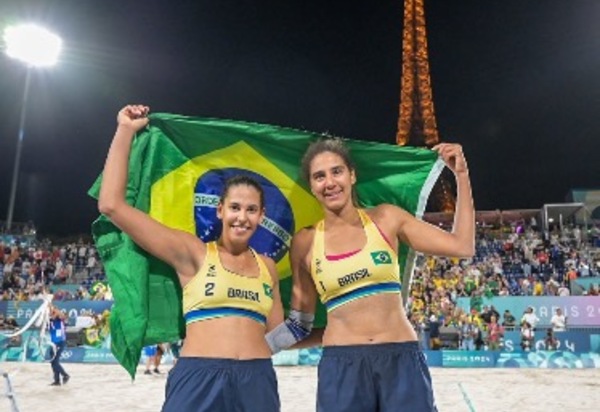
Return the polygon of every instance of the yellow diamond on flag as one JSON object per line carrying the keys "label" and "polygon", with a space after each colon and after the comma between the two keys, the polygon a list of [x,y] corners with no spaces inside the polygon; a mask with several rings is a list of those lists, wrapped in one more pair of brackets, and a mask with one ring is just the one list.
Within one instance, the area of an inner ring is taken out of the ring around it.
{"label": "yellow diamond on flag", "polygon": [[272,257],[277,263],[277,268],[282,279],[291,275],[289,261],[286,257],[293,233],[303,227],[311,225],[322,217],[322,210],[314,197],[266,158],[260,154],[244,141],[239,141],[229,146],[192,158],[154,183],[151,188],[150,215],[167,226],[211,239],[219,223],[214,216],[205,226],[200,228],[197,220],[199,207],[215,210],[222,187],[212,189],[212,193],[198,192],[196,189],[205,177],[213,176],[212,182],[219,180],[221,184],[233,174],[247,174],[257,178],[265,190],[266,213],[260,227],[266,232],[255,234],[250,245],[260,252]]}

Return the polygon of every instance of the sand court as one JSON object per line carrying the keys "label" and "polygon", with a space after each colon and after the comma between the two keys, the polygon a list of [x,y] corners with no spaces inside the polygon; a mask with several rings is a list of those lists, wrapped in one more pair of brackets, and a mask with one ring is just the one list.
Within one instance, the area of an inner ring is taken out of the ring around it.
{"label": "sand court", "polygon": [[[517,411],[522,412],[543,411],[551,412],[598,411],[600,407],[600,369],[453,369],[431,368],[439,412],[491,412]],[[118,365],[63,364],[72,377],[68,385],[61,387],[50,387],[51,372],[49,363],[0,363],[0,370],[8,372],[14,389],[19,412],[59,411],[64,412],[152,412],[159,411],[163,401],[167,367],[163,366],[163,374],[148,376],[139,368],[136,380],[133,384],[123,368]],[[315,410],[316,374],[318,368],[308,366],[276,367],[283,412],[310,412]],[[11,411],[10,403],[5,394],[5,383],[3,378],[0,385],[0,411]]]}

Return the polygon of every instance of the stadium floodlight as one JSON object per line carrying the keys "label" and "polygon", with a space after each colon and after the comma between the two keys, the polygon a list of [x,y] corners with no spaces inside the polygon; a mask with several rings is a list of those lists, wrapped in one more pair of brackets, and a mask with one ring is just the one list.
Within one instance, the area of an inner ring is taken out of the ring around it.
{"label": "stadium floodlight", "polygon": [[10,26],[5,29],[4,34],[4,40],[6,47],[6,53],[9,57],[24,61],[27,65],[39,67],[56,65],[62,46],[62,41],[60,37],[42,27],[32,24],[23,24],[16,26]]}
{"label": "stadium floodlight", "polygon": [[24,62],[27,66],[27,70],[20,115],[20,119],[18,139],[13,172],[9,204],[6,222],[6,228],[9,233],[11,230],[18,178],[21,153],[23,143],[26,114],[26,109],[29,91],[31,72],[32,67],[41,67],[55,65],[62,48],[62,40],[58,36],[39,26],[32,24],[23,24],[5,28],[3,38],[5,46],[5,51],[8,56]]}

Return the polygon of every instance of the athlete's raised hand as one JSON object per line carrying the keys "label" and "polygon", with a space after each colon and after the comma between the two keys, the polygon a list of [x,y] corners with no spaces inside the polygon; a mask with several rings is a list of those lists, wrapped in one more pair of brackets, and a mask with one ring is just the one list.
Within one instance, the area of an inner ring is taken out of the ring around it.
{"label": "athlete's raised hand", "polygon": [[131,129],[134,133],[138,131],[144,127],[148,124],[149,120],[147,116],[149,112],[149,107],[142,105],[128,105],[119,111],[117,116],[117,120],[119,127],[126,127]]}
{"label": "athlete's raised hand", "polygon": [[436,151],[440,156],[443,160],[449,169],[456,175],[468,173],[468,168],[466,160],[461,145],[457,144],[445,143],[440,143],[432,148],[432,150]]}

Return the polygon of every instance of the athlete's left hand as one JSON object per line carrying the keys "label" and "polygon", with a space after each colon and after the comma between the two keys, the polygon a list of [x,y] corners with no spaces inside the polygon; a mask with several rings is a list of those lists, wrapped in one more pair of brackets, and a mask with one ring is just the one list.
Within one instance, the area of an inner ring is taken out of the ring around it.
{"label": "athlete's left hand", "polygon": [[468,173],[468,168],[466,160],[461,145],[457,144],[445,143],[440,143],[432,148],[432,150],[436,151],[443,160],[448,168],[456,175]]}

